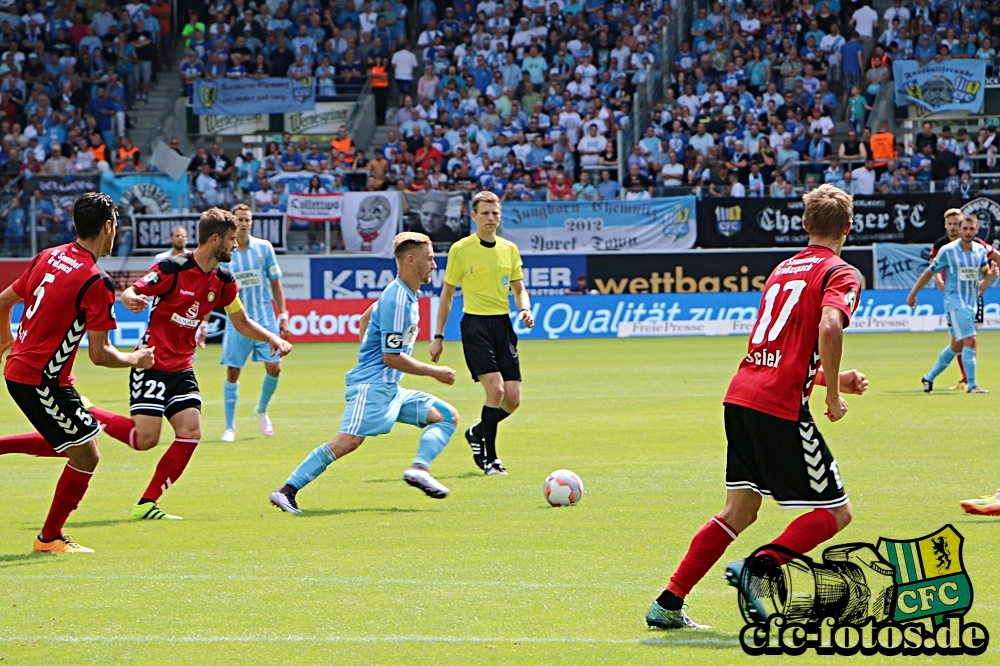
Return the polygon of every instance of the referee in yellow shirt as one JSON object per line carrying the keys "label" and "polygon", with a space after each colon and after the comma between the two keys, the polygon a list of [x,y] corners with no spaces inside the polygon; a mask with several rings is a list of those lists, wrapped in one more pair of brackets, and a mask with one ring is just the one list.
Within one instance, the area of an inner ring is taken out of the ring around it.
{"label": "referee in yellow shirt", "polygon": [[431,361],[438,362],[443,350],[443,333],[451,308],[456,287],[461,283],[464,301],[461,331],[465,360],[474,380],[482,384],[486,395],[480,423],[469,428],[464,434],[472,449],[474,462],[488,475],[508,474],[496,454],[497,424],[519,407],[521,396],[521,378],[517,348],[517,338],[511,322],[508,295],[512,289],[519,318],[528,329],[534,325],[529,296],[523,284],[522,261],[516,245],[495,235],[501,220],[501,200],[491,191],[481,191],[472,200],[472,217],[476,224],[476,233],[453,244],[450,250],[440,301],[434,338],[429,347]]}

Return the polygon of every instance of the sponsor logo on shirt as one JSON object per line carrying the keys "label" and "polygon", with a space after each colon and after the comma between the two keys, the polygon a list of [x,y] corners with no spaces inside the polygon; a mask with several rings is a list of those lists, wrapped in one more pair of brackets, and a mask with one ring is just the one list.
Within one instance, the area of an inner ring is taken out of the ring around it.
{"label": "sponsor logo on shirt", "polygon": [[152,285],[159,281],[159,276],[155,271],[151,271],[144,277],[142,281],[148,285]]}
{"label": "sponsor logo on shirt", "polygon": [[172,322],[186,328],[197,328],[200,324],[200,320],[197,319],[184,317],[177,313],[173,313],[170,319]]}
{"label": "sponsor logo on shirt", "polygon": [[392,349],[401,349],[403,346],[403,336],[398,333],[387,333],[385,339],[385,347]]}
{"label": "sponsor logo on shirt", "polygon": [[251,269],[253,270],[239,271],[234,273],[235,277],[240,288],[244,289],[252,287],[260,286],[262,282],[259,269]]}

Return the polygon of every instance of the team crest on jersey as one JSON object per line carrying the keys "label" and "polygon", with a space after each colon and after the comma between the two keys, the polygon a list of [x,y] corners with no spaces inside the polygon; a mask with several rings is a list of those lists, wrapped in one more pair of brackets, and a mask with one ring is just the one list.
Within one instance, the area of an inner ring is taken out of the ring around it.
{"label": "team crest on jersey", "polygon": [[187,309],[186,316],[191,319],[197,318],[200,306],[200,302],[196,301]]}
{"label": "team crest on jersey", "polygon": [[148,285],[152,285],[158,282],[159,278],[158,274],[154,271],[150,271],[142,280]]}
{"label": "team crest on jersey", "polygon": [[849,289],[844,298],[846,304],[849,308],[850,312],[855,312],[857,307],[857,292],[853,289]]}
{"label": "team crest on jersey", "polygon": [[210,291],[207,295],[207,301],[210,303],[214,301],[216,297],[216,295],[214,291]]}

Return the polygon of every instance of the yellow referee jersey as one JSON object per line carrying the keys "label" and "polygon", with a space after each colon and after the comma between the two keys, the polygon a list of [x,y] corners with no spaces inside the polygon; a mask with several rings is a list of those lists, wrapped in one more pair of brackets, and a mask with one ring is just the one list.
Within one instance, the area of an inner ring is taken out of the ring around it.
{"label": "yellow referee jersey", "polygon": [[453,286],[461,285],[464,302],[463,313],[486,316],[508,314],[510,310],[508,298],[511,281],[523,279],[523,263],[515,244],[497,236],[494,247],[486,247],[475,233],[451,245],[444,281]]}

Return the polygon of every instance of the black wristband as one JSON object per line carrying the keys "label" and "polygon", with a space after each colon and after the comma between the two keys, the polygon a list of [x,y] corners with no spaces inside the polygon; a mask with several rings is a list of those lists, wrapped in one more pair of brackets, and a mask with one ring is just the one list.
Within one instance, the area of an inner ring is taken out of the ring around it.
{"label": "black wristband", "polygon": [[432,337],[436,340],[438,339],[443,340],[444,340],[444,335],[440,334],[437,334]]}

